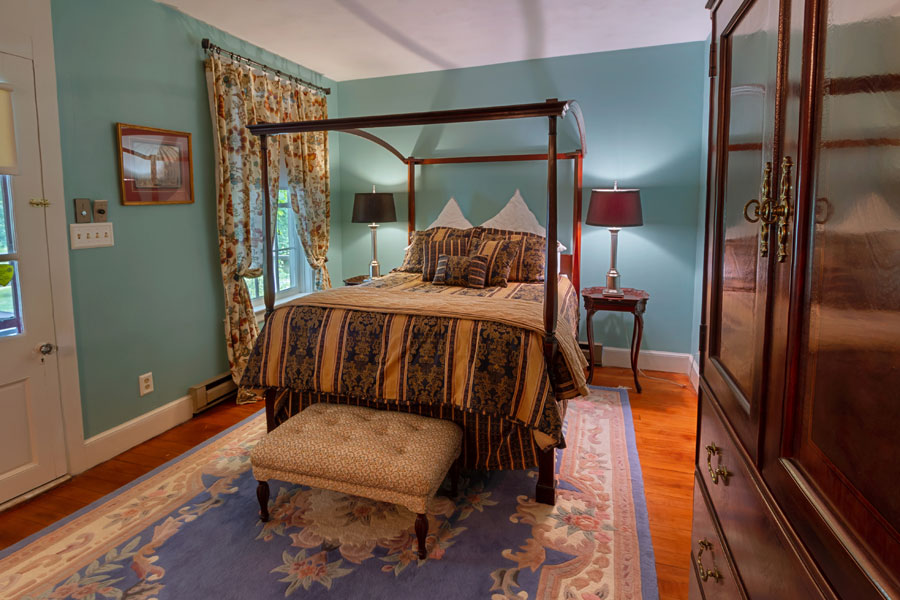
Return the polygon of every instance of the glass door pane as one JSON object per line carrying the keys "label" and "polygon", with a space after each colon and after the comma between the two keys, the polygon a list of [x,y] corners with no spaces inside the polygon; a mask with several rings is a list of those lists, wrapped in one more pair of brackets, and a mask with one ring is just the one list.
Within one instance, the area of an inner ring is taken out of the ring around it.
{"label": "glass door pane", "polygon": [[812,229],[812,250],[806,305],[799,436],[795,441],[796,459],[821,492],[896,569],[900,569],[900,495],[896,494],[900,473],[896,441],[900,424],[900,10],[895,0],[829,0],[826,13],[827,23],[824,33],[824,62],[818,88],[819,113],[818,160],[815,172],[815,222],[808,224]]}
{"label": "glass door pane", "polygon": [[23,330],[21,314],[21,303],[19,294],[18,273],[18,257],[15,240],[13,222],[11,188],[8,175],[0,175],[0,336],[9,336],[21,334]]}
{"label": "glass door pane", "polygon": [[717,106],[718,131],[715,146],[715,179],[713,185],[713,227],[709,230],[712,270],[709,316],[710,342],[704,376],[718,402],[750,451],[755,451],[755,424],[758,414],[768,275],[770,227],[759,217],[765,213],[773,182],[771,165],[776,149],[776,86],[779,64],[779,3],[774,0],[758,0],[748,3],[734,15],[716,15],[717,22],[731,23],[719,39],[721,51]]}

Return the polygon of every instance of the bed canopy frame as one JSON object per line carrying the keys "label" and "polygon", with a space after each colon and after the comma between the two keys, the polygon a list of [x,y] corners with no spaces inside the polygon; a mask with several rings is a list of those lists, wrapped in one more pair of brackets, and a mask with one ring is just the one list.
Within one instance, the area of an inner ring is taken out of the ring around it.
{"label": "bed canopy frame", "polygon": [[[410,237],[415,228],[415,165],[534,161],[547,161],[546,275],[544,285],[543,322],[544,326],[543,349],[545,358],[550,365],[557,350],[556,338],[558,295],[557,278],[551,275],[559,270],[569,276],[577,293],[580,288],[581,222],[583,158],[586,153],[585,129],[581,109],[574,100],[563,101],[553,98],[541,103],[535,103],[474,108],[275,123],[260,123],[247,127],[260,141],[262,181],[268,182],[268,136],[292,133],[328,131],[344,132],[367,139],[385,148],[407,166],[408,214],[408,230]],[[364,129],[374,128],[472,122],[546,117],[548,125],[547,153],[541,154],[484,155],[431,158],[405,156],[389,143]],[[557,174],[558,160],[574,161],[573,175],[574,183],[572,237],[572,254],[564,257],[562,269],[558,269],[558,211]],[[266,319],[273,312],[275,299],[274,244],[269,185],[263,185],[265,225],[265,261],[264,294]],[[536,497],[539,502],[550,504],[555,503],[554,454],[552,450],[541,452]],[[557,121],[569,115],[573,115],[578,132],[580,148],[559,154],[557,147]]]}

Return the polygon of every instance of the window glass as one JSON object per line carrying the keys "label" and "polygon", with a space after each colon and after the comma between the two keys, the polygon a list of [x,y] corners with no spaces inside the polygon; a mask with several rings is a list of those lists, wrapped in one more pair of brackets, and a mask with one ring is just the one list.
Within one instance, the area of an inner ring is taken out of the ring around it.
{"label": "window glass", "polygon": [[[289,191],[283,188],[279,193],[277,203],[274,259],[275,257],[276,298],[289,296],[300,293],[313,291],[314,276],[309,266],[297,233],[297,216],[291,207]],[[264,294],[264,276],[246,280],[251,297],[256,305],[261,305]]]}
{"label": "window glass", "polygon": [[22,333],[21,304],[19,295],[17,258],[14,240],[11,194],[11,188],[9,176],[0,176],[0,336],[16,335]]}

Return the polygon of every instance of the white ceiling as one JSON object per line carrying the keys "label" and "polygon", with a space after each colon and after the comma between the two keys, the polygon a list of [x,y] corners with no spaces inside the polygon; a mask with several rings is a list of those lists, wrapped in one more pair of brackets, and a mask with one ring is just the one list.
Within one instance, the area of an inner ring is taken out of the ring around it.
{"label": "white ceiling", "polygon": [[685,42],[706,39],[710,29],[708,14],[699,0],[218,0],[160,0],[189,15],[337,81],[501,63],[514,61]]}

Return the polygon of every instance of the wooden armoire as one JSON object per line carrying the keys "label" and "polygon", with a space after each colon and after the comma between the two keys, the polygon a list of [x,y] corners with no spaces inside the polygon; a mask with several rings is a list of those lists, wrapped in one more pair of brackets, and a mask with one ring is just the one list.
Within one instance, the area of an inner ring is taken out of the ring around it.
{"label": "wooden armoire", "polygon": [[691,562],[691,598],[851,599],[900,598],[900,153],[900,0],[710,0],[711,20],[709,159],[699,405]]}

